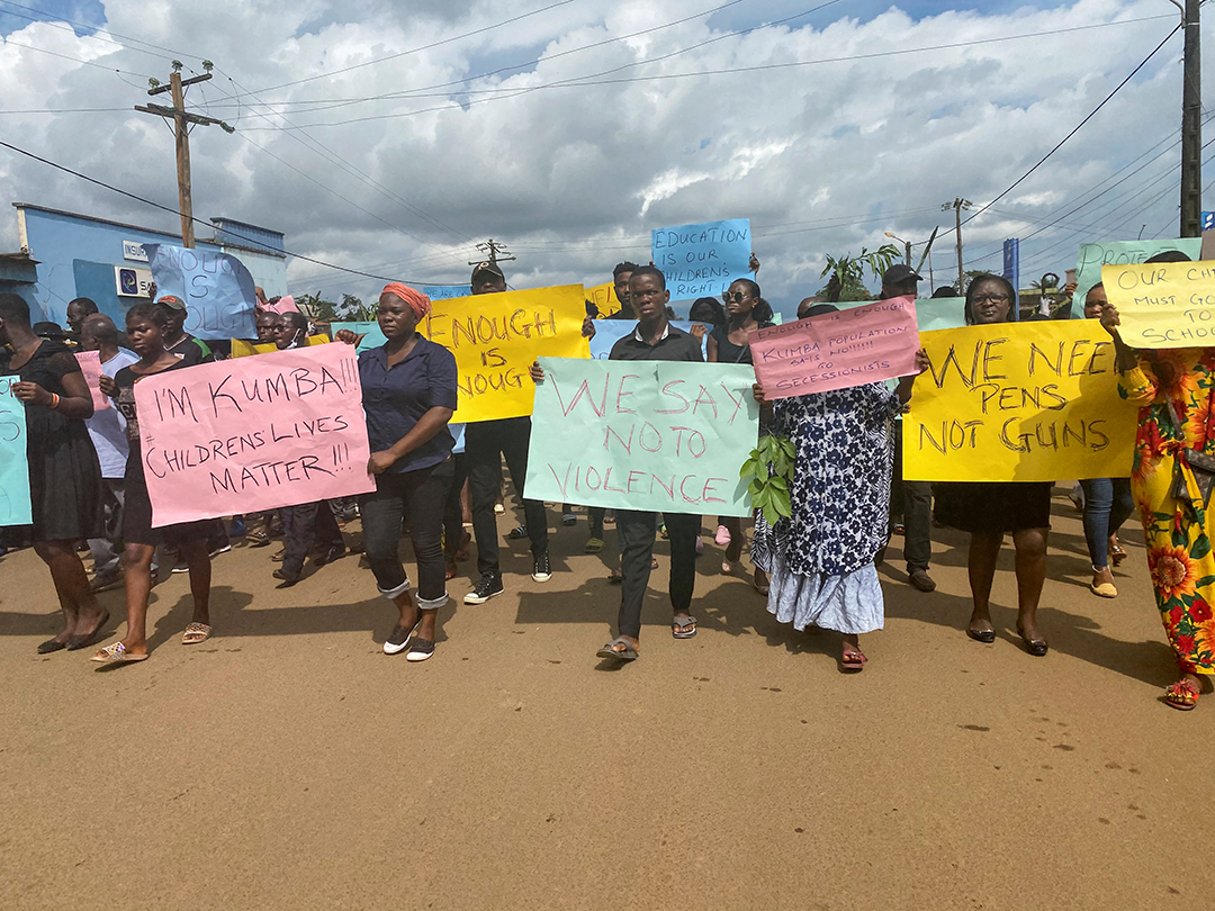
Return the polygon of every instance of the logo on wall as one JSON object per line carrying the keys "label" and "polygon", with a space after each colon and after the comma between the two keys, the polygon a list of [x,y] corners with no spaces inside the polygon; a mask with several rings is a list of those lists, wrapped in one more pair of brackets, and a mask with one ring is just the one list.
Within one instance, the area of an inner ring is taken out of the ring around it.
{"label": "logo on wall", "polygon": [[116,266],[115,270],[116,292],[119,297],[127,297],[150,298],[150,294],[152,282],[152,275],[151,270]]}

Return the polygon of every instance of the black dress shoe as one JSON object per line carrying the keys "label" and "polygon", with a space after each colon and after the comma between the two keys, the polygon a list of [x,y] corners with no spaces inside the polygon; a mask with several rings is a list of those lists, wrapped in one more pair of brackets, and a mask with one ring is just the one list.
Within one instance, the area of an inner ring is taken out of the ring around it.
{"label": "black dress shoe", "polygon": [[1030,655],[1037,657],[1044,657],[1048,652],[1048,643],[1043,639],[1032,640],[1023,638],[1026,649]]}
{"label": "black dress shoe", "polygon": [[974,630],[968,628],[966,632],[969,637],[976,641],[987,644],[991,644],[995,641],[996,635],[994,630]]}
{"label": "black dress shoe", "polygon": [[273,571],[273,577],[282,581],[282,585],[276,586],[279,588],[285,588],[290,587],[298,583],[300,577],[292,575],[280,568]]}

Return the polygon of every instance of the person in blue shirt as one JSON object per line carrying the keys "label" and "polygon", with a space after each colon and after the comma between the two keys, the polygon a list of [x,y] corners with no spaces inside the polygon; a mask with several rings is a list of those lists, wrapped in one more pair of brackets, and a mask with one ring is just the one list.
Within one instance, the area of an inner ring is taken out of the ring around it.
{"label": "person in blue shirt", "polygon": [[[394,655],[407,650],[407,661],[423,661],[433,656],[438,610],[448,602],[441,540],[444,508],[454,471],[452,452],[454,440],[447,426],[457,406],[457,374],[454,356],[447,349],[422,337],[417,331],[418,322],[430,311],[429,297],[405,285],[391,282],[380,295],[377,321],[387,343],[359,354],[359,370],[371,452],[368,469],[376,481],[376,491],[360,496],[365,551],[381,595],[393,602],[399,612],[398,622],[383,646],[385,653]],[[403,519],[407,522],[417,562],[418,584],[416,602],[397,550]],[[343,329],[336,339],[349,344],[358,343],[356,334]]]}

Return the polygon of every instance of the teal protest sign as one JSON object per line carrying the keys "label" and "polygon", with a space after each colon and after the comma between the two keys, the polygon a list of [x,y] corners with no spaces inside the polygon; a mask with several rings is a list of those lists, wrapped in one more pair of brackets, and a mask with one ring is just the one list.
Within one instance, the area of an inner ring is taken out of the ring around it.
{"label": "teal protest sign", "polygon": [[1116,242],[1089,243],[1081,246],[1078,256],[1076,274],[1076,289],[1073,297],[1072,318],[1083,318],[1084,302],[1088,291],[1101,280],[1103,265],[1139,264],[1160,253],[1170,251],[1179,251],[1197,262],[1201,256],[1202,238],[1198,238],[1160,239]]}
{"label": "teal protest sign", "polygon": [[248,270],[236,257],[217,251],[151,243],[142,245],[148,256],[158,298],[167,295],[174,296],[185,302],[188,312],[184,327],[187,332],[204,339],[257,338],[254,314],[256,299],[254,280]]}
{"label": "teal protest sign", "polygon": [[753,396],[754,373],[750,365],[738,365],[539,358],[546,378],[536,389],[526,484],[527,496],[540,500],[619,509],[742,516],[752,514],[739,468],[757,443],[759,407]]}
{"label": "teal protest sign", "polygon": [[27,454],[27,438],[25,405],[12,394],[11,386],[19,381],[19,377],[0,377],[0,526],[27,525],[32,523]]}
{"label": "teal protest sign", "polygon": [[749,266],[752,240],[749,219],[732,219],[713,222],[660,228],[652,230],[652,261],[664,274],[672,300],[688,300],[704,296],[716,297],[726,290],[733,281],[739,278],[754,278]]}
{"label": "teal protest sign", "polygon": [[[638,323],[633,320],[596,320],[594,324],[596,332],[589,344],[591,358],[606,360],[610,355],[611,349],[618,340],[635,332]],[[684,321],[670,321],[672,325],[686,332],[692,332],[692,323]],[[706,334],[701,338],[702,354],[707,360],[707,337],[710,327],[706,327]]]}
{"label": "teal protest sign", "polygon": [[471,290],[469,285],[421,285],[420,291],[433,301],[438,300],[457,298],[470,296]]}
{"label": "teal protest sign", "polygon": [[349,321],[347,322],[331,322],[331,330],[335,339],[338,332],[344,330],[349,330],[361,337],[357,348],[359,352],[385,344],[387,340],[376,321]]}

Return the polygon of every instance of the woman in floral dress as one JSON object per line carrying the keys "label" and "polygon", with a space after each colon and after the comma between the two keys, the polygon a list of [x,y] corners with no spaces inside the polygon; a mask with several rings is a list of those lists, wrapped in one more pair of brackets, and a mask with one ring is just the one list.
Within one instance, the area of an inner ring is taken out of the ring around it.
{"label": "woman in floral dress", "polygon": [[[1215,348],[1179,349],[1139,352],[1129,349],[1118,336],[1119,315],[1113,305],[1107,305],[1101,323],[1112,333],[1117,348],[1121,395],[1140,406],[1131,490],[1142,519],[1152,582],[1166,635],[1178,659],[1180,678],[1166,689],[1163,699],[1172,707],[1187,711],[1195,706],[1201,691],[1200,675],[1215,675],[1215,556],[1212,552],[1209,524],[1211,512],[1197,484],[1193,470],[1179,454],[1187,448],[1215,456],[1215,418],[1212,414],[1212,395],[1215,388]],[[1179,481],[1184,481],[1186,494],[1177,497]]]}
{"label": "woman in floral dress", "polygon": [[[867,660],[859,645],[858,635],[884,627],[884,600],[873,558],[885,544],[893,454],[893,420],[911,395],[914,376],[904,377],[893,391],[881,382],[766,402],[759,383],[754,393],[764,408],[771,432],[789,438],[796,447],[791,493],[792,516],[771,527],[757,510],[752,555],[756,567],[769,574],[768,611],[800,631],[812,625],[843,633],[840,666],[845,671],[862,671]],[[838,309],[830,305],[819,305],[798,316],[815,316]],[[922,351],[917,356],[917,368],[924,370],[928,363]]]}

